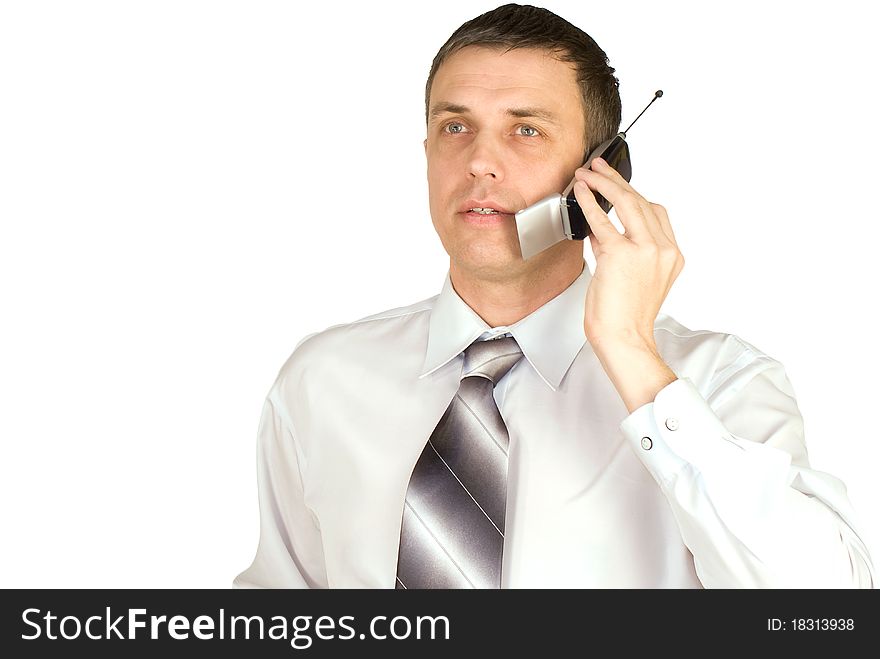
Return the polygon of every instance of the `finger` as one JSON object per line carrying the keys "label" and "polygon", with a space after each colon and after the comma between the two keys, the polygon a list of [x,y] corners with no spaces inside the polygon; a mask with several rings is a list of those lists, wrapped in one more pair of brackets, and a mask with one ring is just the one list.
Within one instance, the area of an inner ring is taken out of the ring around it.
{"label": "finger", "polygon": [[[617,182],[622,188],[634,195],[635,201],[641,209],[646,228],[658,243],[672,242],[674,245],[674,238],[666,230],[654,207],[663,208],[658,205],[649,202],[631,186],[628,181],[602,158],[594,158],[593,162],[598,171],[593,171],[610,179]],[[666,224],[668,227],[668,217],[665,217]],[[622,223],[625,218],[621,218]]]}
{"label": "finger", "polygon": [[592,192],[583,180],[578,180],[574,186],[575,197],[586,218],[592,233],[600,243],[623,238],[619,232],[598,204]]}
{"label": "finger", "polygon": [[601,173],[610,177],[620,183],[623,187],[628,188],[634,191],[629,182],[613,167],[604,159],[600,157],[595,157],[590,163],[590,168],[592,171]]}
{"label": "finger", "polygon": [[624,228],[626,237],[636,242],[656,242],[658,236],[654,233],[660,230],[649,225],[650,208],[647,202],[626,183],[626,188],[618,181],[602,173],[582,168],[576,171],[575,177],[586,184],[589,188],[598,192],[608,200],[616,208],[617,216]]}

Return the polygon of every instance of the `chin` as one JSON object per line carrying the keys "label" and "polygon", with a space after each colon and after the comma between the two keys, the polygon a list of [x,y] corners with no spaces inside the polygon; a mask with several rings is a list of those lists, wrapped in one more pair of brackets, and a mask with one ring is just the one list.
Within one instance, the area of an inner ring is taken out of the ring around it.
{"label": "chin", "polygon": [[508,278],[512,274],[522,272],[525,263],[518,250],[516,253],[494,253],[489,254],[482,252],[478,254],[468,253],[451,258],[457,270],[466,272],[470,275],[485,279],[499,280]]}

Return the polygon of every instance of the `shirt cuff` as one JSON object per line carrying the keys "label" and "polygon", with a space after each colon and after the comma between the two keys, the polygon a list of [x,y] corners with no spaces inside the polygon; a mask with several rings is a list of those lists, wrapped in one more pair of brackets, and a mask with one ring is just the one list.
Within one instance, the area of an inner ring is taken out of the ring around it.
{"label": "shirt cuff", "polygon": [[784,451],[732,435],[726,428],[689,378],[679,378],[660,390],[653,401],[634,410],[620,425],[621,431],[641,461],[661,487],[668,489],[684,469],[690,468],[709,480],[739,478],[747,474],[760,478],[759,482],[779,484],[789,480],[790,455]]}

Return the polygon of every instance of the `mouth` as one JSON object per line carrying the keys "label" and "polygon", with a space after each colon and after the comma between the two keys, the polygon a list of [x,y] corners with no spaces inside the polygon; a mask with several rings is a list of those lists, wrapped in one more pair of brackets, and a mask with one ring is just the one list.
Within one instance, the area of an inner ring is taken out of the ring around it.
{"label": "mouth", "polygon": [[469,209],[461,213],[467,223],[475,225],[490,226],[503,224],[513,217],[513,213],[506,213],[493,209],[487,209],[480,207]]}
{"label": "mouth", "polygon": [[483,215],[488,215],[492,214],[496,215],[501,214],[508,214],[493,208],[474,207],[466,210],[465,212],[469,213],[473,213]]}
{"label": "mouth", "polygon": [[473,200],[469,200],[459,208],[459,212],[468,223],[479,225],[494,225],[501,224],[513,217],[514,213],[504,208],[497,203]]}

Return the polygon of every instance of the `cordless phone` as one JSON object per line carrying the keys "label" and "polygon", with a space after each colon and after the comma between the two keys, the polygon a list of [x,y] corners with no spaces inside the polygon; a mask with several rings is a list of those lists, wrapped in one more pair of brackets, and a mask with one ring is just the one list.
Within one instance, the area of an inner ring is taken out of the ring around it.
{"label": "cordless phone", "polygon": [[[575,198],[574,187],[576,181],[574,177],[562,194],[555,193],[516,213],[515,218],[523,259],[527,259],[562,240],[585,240],[591,231],[583,211]],[[632,169],[629,149],[626,139],[627,132],[655,100],[663,96],[663,90],[658,90],[651,101],[625,130],[596,147],[585,159],[585,166],[589,167],[594,158],[601,157],[627,181],[631,179]],[[612,204],[597,192],[593,191],[594,196],[605,213],[610,211]]]}

